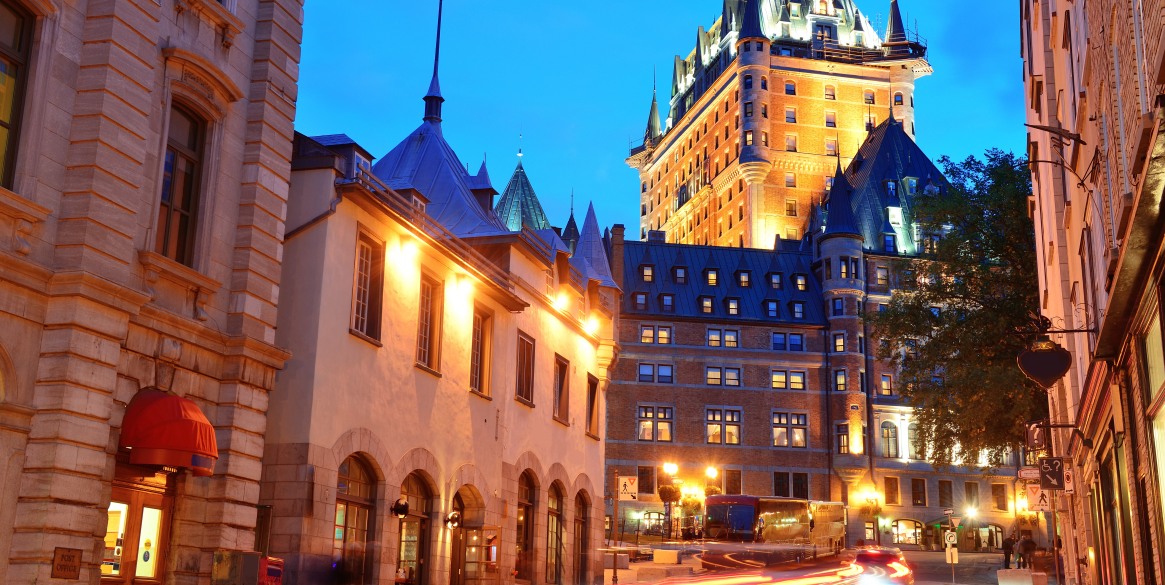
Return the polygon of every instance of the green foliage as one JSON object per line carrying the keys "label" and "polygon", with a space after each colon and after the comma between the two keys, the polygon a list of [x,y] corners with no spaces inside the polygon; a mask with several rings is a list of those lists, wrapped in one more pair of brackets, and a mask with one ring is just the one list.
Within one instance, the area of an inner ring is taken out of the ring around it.
{"label": "green foliage", "polygon": [[705,488],[705,497],[710,496],[722,494],[722,490],[718,486],[712,485],[707,485]]}
{"label": "green foliage", "polygon": [[917,258],[901,259],[894,267],[897,289],[885,310],[866,316],[876,338],[880,338],[879,357],[890,361],[900,370],[897,388],[913,408],[929,461],[939,467],[960,463],[973,464],[985,453],[992,465],[1000,463],[1007,450],[1023,442],[1023,422],[1047,415],[1047,397],[1019,371],[1016,359],[1033,338],[1033,313],[1039,306],[1033,223],[1026,212],[1031,180],[1024,159],[992,148],[981,161],[973,156],[958,164],[945,157],[939,160],[951,184],[940,194],[918,194],[913,214],[922,234],[942,234],[937,246]]}
{"label": "green foliage", "polygon": [[681,490],[673,485],[660,484],[657,491],[662,502],[667,503],[671,503],[679,501],[681,496]]}

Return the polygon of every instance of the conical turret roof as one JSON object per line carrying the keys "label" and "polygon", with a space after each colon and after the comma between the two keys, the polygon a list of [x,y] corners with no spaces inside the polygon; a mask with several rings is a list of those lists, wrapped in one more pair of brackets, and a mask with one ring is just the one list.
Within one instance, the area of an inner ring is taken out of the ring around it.
{"label": "conical turret roof", "polygon": [[841,166],[839,158],[829,197],[829,206],[824,233],[824,237],[835,236],[852,236],[861,240],[861,234],[856,224],[852,200],[853,188],[846,178]]}
{"label": "conical turret roof", "polygon": [[763,31],[761,17],[761,8],[762,0],[744,0],[745,4],[743,9],[742,22],[738,40],[753,39],[768,39]]}
{"label": "conical turret roof", "polygon": [[588,207],[580,237],[571,260],[572,265],[588,278],[598,280],[601,286],[618,288],[613,278],[592,202]]}
{"label": "conical turret roof", "polygon": [[493,210],[510,231],[521,231],[523,227],[528,227],[533,230],[549,229],[551,226],[523,167],[520,159],[499,201]]}

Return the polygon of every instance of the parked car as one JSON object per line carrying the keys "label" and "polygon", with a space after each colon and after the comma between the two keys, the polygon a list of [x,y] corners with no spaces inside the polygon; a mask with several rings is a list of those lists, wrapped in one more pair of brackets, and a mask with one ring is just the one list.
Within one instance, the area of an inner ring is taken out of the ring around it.
{"label": "parked car", "polygon": [[849,573],[858,577],[858,583],[862,585],[915,585],[914,573],[899,549],[881,548],[858,549],[854,555]]}

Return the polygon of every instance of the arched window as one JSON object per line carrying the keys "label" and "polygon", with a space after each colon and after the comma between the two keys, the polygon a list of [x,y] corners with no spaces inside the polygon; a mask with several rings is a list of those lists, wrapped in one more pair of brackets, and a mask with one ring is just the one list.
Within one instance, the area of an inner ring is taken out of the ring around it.
{"label": "arched window", "polygon": [[427,577],[425,573],[429,537],[431,505],[432,496],[427,484],[417,472],[412,472],[401,485],[401,495],[408,503],[408,515],[400,521],[400,540],[398,548],[398,570],[404,569],[407,575],[406,585],[425,585]]}
{"label": "arched window", "polygon": [[767,77],[763,76],[761,78],[761,87],[759,87],[763,90],[767,90]]}
{"label": "arched window", "polygon": [[795,82],[791,81],[785,81],[785,95],[796,95],[796,87]]}
{"label": "arched window", "polygon": [[337,569],[342,569],[343,583],[363,583],[368,580],[370,565],[367,554],[372,522],[375,517],[375,480],[367,466],[355,456],[349,456],[340,464],[336,490],[336,507],[333,543],[333,560]]}
{"label": "arched window", "polygon": [[589,557],[588,552],[590,548],[589,521],[590,507],[585,493],[580,491],[576,496],[574,507],[574,585],[589,585],[590,581],[588,577],[589,570],[588,561]]}
{"label": "arched window", "polygon": [[163,175],[163,181],[155,239],[155,251],[178,262],[189,266],[193,265],[193,253],[200,196],[206,122],[190,110],[176,104],[171,108]]}
{"label": "arched window", "polygon": [[892,524],[893,542],[896,544],[906,544],[919,545],[923,544],[922,540],[923,534],[923,524],[914,520],[897,520]]}
{"label": "arched window", "polygon": [[547,536],[546,583],[561,583],[561,576],[563,549],[563,493],[558,483],[552,484],[548,493],[548,513]]}
{"label": "arched window", "polygon": [[895,92],[893,100],[894,105],[903,105],[903,94],[900,92]]}
{"label": "arched window", "polygon": [[518,579],[531,580],[533,573],[534,549],[534,513],[537,494],[535,482],[528,470],[519,477],[516,534],[516,547],[515,572]]}
{"label": "arched window", "polygon": [[0,22],[4,23],[0,37],[0,83],[4,88],[4,99],[0,100],[0,172],[0,185],[10,189],[13,185],[13,174],[23,102],[32,42],[32,32],[37,20],[13,2],[2,2],[0,6]]}
{"label": "arched window", "polygon": [[894,423],[886,421],[881,424],[882,441],[881,442],[882,456],[886,458],[896,458],[899,456],[898,441],[898,428]]}
{"label": "arched window", "polygon": [[920,440],[918,427],[917,423],[911,423],[908,427],[908,437],[910,458],[920,460],[924,458],[922,445]]}

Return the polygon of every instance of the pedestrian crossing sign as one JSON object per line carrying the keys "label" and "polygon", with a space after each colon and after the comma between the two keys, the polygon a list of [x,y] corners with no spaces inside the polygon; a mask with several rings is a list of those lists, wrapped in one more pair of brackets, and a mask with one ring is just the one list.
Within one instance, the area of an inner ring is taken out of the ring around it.
{"label": "pedestrian crossing sign", "polygon": [[618,496],[620,501],[638,501],[638,495],[637,476],[617,476]]}

